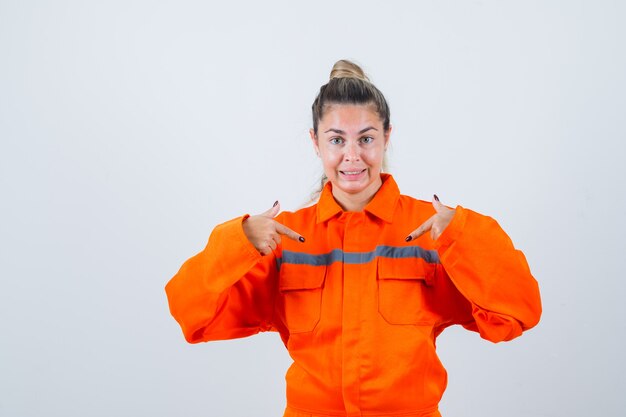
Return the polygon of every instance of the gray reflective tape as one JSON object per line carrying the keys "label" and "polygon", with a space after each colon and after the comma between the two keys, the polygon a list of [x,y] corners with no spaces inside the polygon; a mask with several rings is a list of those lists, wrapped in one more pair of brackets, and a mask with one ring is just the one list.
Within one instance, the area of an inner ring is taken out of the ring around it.
{"label": "gray reflective tape", "polygon": [[375,251],[370,252],[348,252],[344,253],[344,264],[363,264],[371,262],[374,258],[376,256]]}
{"label": "gray reflective tape", "polygon": [[319,266],[328,266],[336,262],[342,262],[346,264],[365,264],[373,261],[375,257],[398,258],[419,258],[429,263],[439,263],[439,257],[436,250],[427,250],[418,246],[399,247],[382,245],[376,247],[375,251],[365,252],[345,252],[339,249],[335,249],[328,253],[315,255],[306,253],[283,250],[281,258],[276,259],[278,270],[283,263],[300,265]]}
{"label": "gray reflective tape", "polygon": [[423,259],[428,263],[440,263],[438,253],[436,250],[427,250],[419,246],[396,247],[392,246],[378,246],[375,251],[377,257],[400,258],[419,258]]}
{"label": "gray reflective tape", "polygon": [[328,253],[316,255],[298,252],[283,250],[282,263],[316,266],[326,266],[336,262],[342,261],[344,256],[344,252],[338,248]]}

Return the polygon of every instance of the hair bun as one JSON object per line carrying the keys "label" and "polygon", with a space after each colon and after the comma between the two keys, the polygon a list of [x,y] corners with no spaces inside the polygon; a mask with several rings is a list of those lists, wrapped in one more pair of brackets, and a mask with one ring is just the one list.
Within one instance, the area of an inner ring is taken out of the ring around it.
{"label": "hair bun", "polygon": [[367,81],[369,82],[369,78],[365,74],[361,67],[354,63],[348,60],[338,60],[334,65],[331,71],[330,75],[330,79],[339,78],[355,78]]}

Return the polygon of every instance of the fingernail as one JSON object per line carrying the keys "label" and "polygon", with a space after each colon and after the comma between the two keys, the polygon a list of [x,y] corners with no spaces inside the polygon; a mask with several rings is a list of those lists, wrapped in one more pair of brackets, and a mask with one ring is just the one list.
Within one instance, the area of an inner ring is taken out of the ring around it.
{"label": "fingernail", "polygon": [[411,241],[412,239],[412,235],[411,237],[410,235],[406,237],[405,240],[407,242]]}
{"label": "fingernail", "polygon": [[440,201],[437,195],[435,194],[434,193],[434,198],[436,201]]}
{"label": "fingernail", "polygon": [[299,241],[303,243],[305,242],[305,238],[301,236],[298,238]]}
{"label": "fingernail", "polygon": [[279,203],[277,199],[273,205],[273,207],[274,207]]}

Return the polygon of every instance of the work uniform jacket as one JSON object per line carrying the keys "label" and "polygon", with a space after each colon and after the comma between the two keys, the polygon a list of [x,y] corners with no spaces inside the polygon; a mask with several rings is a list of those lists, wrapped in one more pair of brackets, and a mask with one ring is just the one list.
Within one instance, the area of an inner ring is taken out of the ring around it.
{"label": "work uniform jacket", "polygon": [[185,338],[190,343],[244,337],[264,331],[278,331],[294,362],[287,372],[287,407],[284,415],[289,417],[346,416],[376,416],[429,417],[440,416],[437,407],[447,383],[446,372],[435,353],[435,339],[444,328],[457,323],[494,342],[510,340],[536,324],[541,314],[538,286],[531,274],[524,256],[494,220],[459,206],[451,222],[436,241],[428,233],[410,242],[404,241],[407,235],[435,213],[432,204],[401,195],[393,177],[383,173],[383,185],[362,212],[344,212],[333,198],[331,184],[327,183],[315,205],[293,212],[283,212],[275,219],[307,238],[304,244],[285,237],[271,256],[261,256],[244,234],[242,224],[245,216],[224,223],[214,229],[204,250],[185,262],[166,287],[171,312],[182,328]]}

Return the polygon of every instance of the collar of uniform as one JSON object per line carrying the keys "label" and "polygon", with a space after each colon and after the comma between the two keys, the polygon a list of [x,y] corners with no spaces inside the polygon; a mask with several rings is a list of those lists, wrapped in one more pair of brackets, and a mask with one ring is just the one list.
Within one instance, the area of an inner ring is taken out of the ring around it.
{"label": "collar of uniform", "polygon": [[[386,173],[381,173],[382,184],[372,200],[366,206],[364,210],[381,219],[387,222],[391,222],[397,201],[400,194],[399,189],[395,181],[391,175]],[[339,204],[335,200],[332,194],[332,184],[327,182],[322,191],[317,206],[317,223],[324,222],[343,210]]]}
{"label": "collar of uniform", "polygon": [[382,173],[381,178],[383,182],[382,185],[377,192],[372,200],[366,205],[365,210],[377,217],[389,223],[392,221],[395,210],[396,204],[400,196],[400,192],[396,182],[390,174]]}

